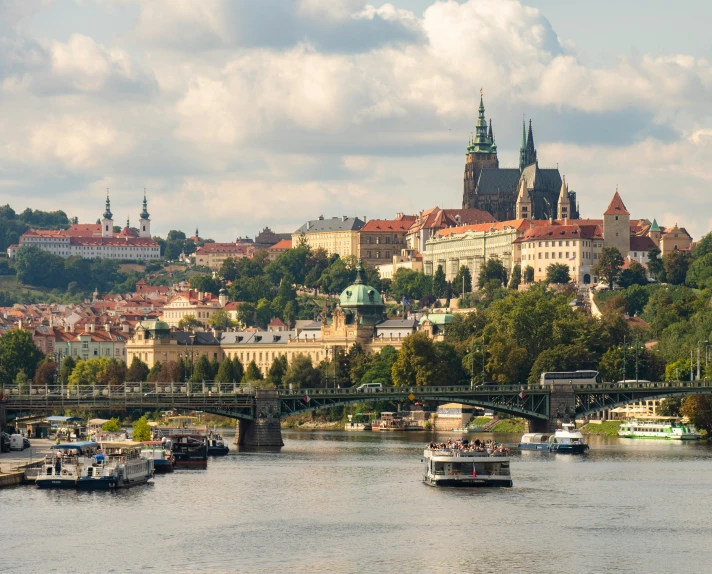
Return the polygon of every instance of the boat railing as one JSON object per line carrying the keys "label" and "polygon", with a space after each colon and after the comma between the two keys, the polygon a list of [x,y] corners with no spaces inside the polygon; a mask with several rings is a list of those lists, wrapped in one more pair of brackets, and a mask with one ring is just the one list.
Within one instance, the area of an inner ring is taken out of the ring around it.
{"label": "boat railing", "polygon": [[509,454],[505,452],[490,452],[487,450],[442,449],[428,449],[434,456],[447,456],[455,458],[468,457],[505,457]]}

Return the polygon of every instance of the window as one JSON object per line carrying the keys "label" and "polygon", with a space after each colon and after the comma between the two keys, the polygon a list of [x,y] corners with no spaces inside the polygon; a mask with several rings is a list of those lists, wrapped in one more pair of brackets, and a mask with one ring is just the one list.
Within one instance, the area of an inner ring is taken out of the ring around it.
{"label": "window", "polygon": [[93,351],[93,355],[96,356],[98,356],[98,349],[95,348]]}
{"label": "window", "polygon": [[545,253],[545,259],[549,259],[549,253],[547,253],[549,252]]}
{"label": "window", "polygon": [[619,217],[617,216],[615,216],[615,220],[618,221]]}

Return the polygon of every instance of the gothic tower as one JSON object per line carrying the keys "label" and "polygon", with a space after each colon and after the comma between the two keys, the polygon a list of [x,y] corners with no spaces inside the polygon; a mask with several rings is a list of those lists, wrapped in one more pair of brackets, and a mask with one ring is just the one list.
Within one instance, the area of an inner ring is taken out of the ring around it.
{"label": "gothic tower", "polygon": [[491,122],[488,124],[485,118],[485,110],[482,95],[482,90],[479,91],[481,96],[475,134],[470,140],[467,148],[466,163],[464,175],[463,208],[472,208],[477,207],[476,202],[475,192],[480,174],[483,168],[498,168],[497,147],[494,140]]}
{"label": "gothic tower", "polygon": [[565,181],[565,178],[562,178],[562,184],[559,196],[558,203],[558,218],[567,220],[572,218],[571,201],[569,195],[568,187]]}
{"label": "gothic tower", "polygon": [[533,219],[533,210],[531,197],[523,177],[520,182],[519,194],[516,201],[515,213],[515,219]]}
{"label": "gothic tower", "polygon": [[144,188],[143,208],[140,214],[139,219],[139,238],[151,238],[150,223],[150,216],[147,210],[147,205],[146,192]]}
{"label": "gothic tower", "polygon": [[110,205],[109,191],[107,188],[107,194],[105,210],[101,223],[102,237],[113,237],[113,216],[111,212]]}
{"label": "gothic tower", "polygon": [[529,123],[529,130],[527,135],[525,122],[523,120],[522,133],[522,139],[520,149],[520,160],[519,164],[520,172],[524,170],[528,165],[537,164],[537,154],[533,138],[532,123],[530,118]]}
{"label": "gothic tower", "polygon": [[624,258],[630,250],[630,214],[623,203],[617,189],[607,209],[603,215],[603,231],[604,247],[616,247]]}

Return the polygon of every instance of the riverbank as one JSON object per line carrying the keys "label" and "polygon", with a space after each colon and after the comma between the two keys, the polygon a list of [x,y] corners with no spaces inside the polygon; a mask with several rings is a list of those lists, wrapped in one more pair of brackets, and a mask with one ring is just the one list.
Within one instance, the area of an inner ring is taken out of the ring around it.
{"label": "riverbank", "polygon": [[608,420],[610,421],[590,422],[583,426],[580,430],[582,434],[589,435],[618,436],[618,431],[621,421],[615,420]]}

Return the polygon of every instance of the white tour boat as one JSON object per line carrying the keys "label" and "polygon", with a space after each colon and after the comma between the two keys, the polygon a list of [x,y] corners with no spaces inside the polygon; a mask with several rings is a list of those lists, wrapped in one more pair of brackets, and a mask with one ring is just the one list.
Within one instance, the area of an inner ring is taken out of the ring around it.
{"label": "white tour boat", "polygon": [[639,438],[652,439],[675,440],[700,440],[700,434],[692,426],[679,423],[675,419],[671,421],[666,421],[662,420],[658,422],[633,420],[622,423],[619,428],[618,435],[624,438]]}
{"label": "white tour boat", "polygon": [[586,452],[590,448],[585,442],[583,434],[575,428],[574,423],[563,423],[561,429],[556,430],[554,434],[528,433],[523,435],[518,446],[522,450],[537,450],[561,453],[574,454],[581,454]]}
{"label": "white tour boat", "polygon": [[51,454],[45,457],[43,465],[36,478],[36,483],[39,488],[50,489],[75,488],[79,477],[86,472],[86,467],[91,467],[93,455],[98,451],[99,445],[91,440],[81,442],[56,444],[51,447]]}
{"label": "white tour boat", "polygon": [[507,451],[499,452],[483,450],[475,450],[475,448],[442,448],[432,444],[425,449],[423,457],[424,467],[424,483],[430,486],[479,487],[511,487],[513,484],[510,473],[510,459]]}
{"label": "white tour boat", "polygon": [[95,456],[93,465],[87,469],[77,480],[77,489],[82,490],[110,490],[129,487],[145,483],[154,476],[154,460],[150,458],[145,458],[141,455],[142,443],[130,441],[101,442],[102,453]]}

